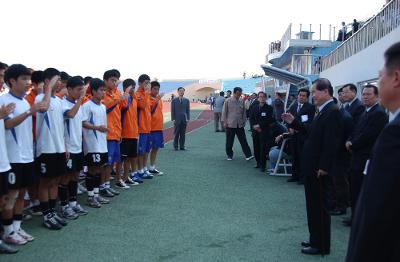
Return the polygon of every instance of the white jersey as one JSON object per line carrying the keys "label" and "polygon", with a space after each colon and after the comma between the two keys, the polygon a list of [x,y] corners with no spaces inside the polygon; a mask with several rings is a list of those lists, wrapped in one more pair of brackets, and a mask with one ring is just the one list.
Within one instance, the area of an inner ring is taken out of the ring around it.
{"label": "white jersey", "polygon": [[4,119],[0,119],[0,162],[0,172],[5,172],[11,169],[9,162],[7,151],[5,136],[5,130],[4,123]]}
{"label": "white jersey", "polygon": [[[58,97],[52,96],[50,99],[50,105],[47,111],[44,113],[36,112],[36,156],[39,157],[42,153],[48,154],[61,153],[65,153],[64,126],[64,121],[62,105],[61,101]],[[36,96],[35,103],[42,101],[44,94],[39,94],[41,95]]]}
{"label": "white jersey", "polygon": [[74,118],[68,118],[66,115],[67,112],[72,109],[76,102],[69,100],[65,97],[62,101],[62,104],[64,116],[64,125],[65,123],[64,130],[65,142],[67,151],[74,154],[82,153],[82,126],[83,116],[82,107],[80,107]]}
{"label": "white jersey", "polygon": [[[83,128],[83,136],[84,144],[83,142],[84,150],[84,154],[91,153],[107,153],[107,134],[95,130]],[[89,122],[91,124],[97,126],[107,126],[106,107],[102,104],[97,104],[91,100],[87,101],[82,107],[83,114],[84,116],[84,120]]]}
{"label": "white jersey", "polygon": [[[5,138],[8,155],[9,163],[30,163],[34,161],[33,144],[32,121],[32,117],[28,116],[23,122],[11,129],[6,129],[5,134]],[[16,103],[15,111],[8,116],[3,120],[7,121],[7,119],[13,118],[19,115],[24,113],[30,109],[30,105],[24,98],[18,97],[10,92],[0,96],[0,106],[9,104],[10,103]]]}

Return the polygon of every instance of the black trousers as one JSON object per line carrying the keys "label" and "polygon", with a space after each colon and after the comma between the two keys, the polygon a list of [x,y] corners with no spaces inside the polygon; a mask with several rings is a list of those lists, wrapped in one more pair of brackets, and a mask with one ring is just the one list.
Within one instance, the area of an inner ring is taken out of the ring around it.
{"label": "black trousers", "polygon": [[246,157],[250,157],[251,155],[251,151],[249,145],[248,145],[245,133],[243,126],[242,128],[226,128],[226,153],[228,157],[233,157],[233,152],[232,148],[234,143],[235,134],[237,136],[242,148],[243,153]]}
{"label": "black trousers", "polygon": [[339,152],[339,156],[334,165],[332,169],[332,189],[330,199],[330,209],[336,209],[343,210],[349,207],[350,195],[349,177],[350,161],[350,157],[347,152]]}
{"label": "black trousers", "polygon": [[292,177],[301,180],[303,180],[301,169],[301,155],[303,147],[304,141],[299,138],[295,136],[291,139],[290,139],[289,143],[291,143],[292,157]]}
{"label": "black trousers", "polygon": [[269,152],[268,139],[268,133],[264,131],[260,132],[254,131],[252,131],[253,145],[254,155],[258,166],[262,168],[266,168],[266,166],[267,156]]}
{"label": "black trousers", "polygon": [[351,170],[350,173],[350,196],[351,208],[352,214],[351,213],[352,219],[355,213],[356,208],[358,199],[361,189],[363,181],[363,177],[364,177],[363,171],[357,171]]}
{"label": "black trousers", "polygon": [[174,144],[173,142],[174,148],[178,148],[178,144],[181,149],[185,147],[185,136],[186,128],[187,124],[185,123],[174,124]]}
{"label": "black trousers", "polygon": [[331,219],[328,208],[329,184],[329,178],[328,176],[317,178],[316,174],[308,174],[305,178],[305,191],[306,201],[307,217],[308,225],[310,236],[310,242],[312,247],[320,249],[322,253],[326,254],[330,252],[331,226]]}

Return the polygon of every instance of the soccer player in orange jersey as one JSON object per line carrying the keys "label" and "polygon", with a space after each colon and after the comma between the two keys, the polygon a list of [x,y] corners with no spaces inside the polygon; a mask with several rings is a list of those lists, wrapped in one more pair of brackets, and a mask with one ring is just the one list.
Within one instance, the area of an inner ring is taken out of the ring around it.
{"label": "soccer player in orange jersey", "polygon": [[162,109],[163,105],[159,94],[160,86],[159,82],[153,81],[151,84],[150,98],[151,114],[151,130],[150,137],[151,143],[150,164],[149,173],[153,175],[163,175],[163,172],[157,170],[155,166],[156,164],[156,160],[158,149],[164,147],[163,131],[163,113]]}
{"label": "soccer player in orange jersey", "polygon": [[[151,118],[150,95],[150,78],[147,74],[142,74],[138,80],[139,84],[139,88],[136,92],[137,103],[138,107],[139,129],[138,152],[138,176],[145,179],[151,179],[153,176],[146,170],[148,154],[150,153],[151,147],[150,135],[151,127]],[[137,176],[135,178],[138,182],[138,178]]]}

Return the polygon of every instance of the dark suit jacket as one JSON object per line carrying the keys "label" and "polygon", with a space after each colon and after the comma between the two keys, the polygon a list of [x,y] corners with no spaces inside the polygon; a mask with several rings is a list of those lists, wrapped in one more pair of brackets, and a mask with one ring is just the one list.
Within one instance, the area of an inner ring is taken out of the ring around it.
{"label": "dark suit jacket", "polygon": [[273,110],[273,115],[275,119],[279,122],[282,122],[282,118],[281,117],[285,110],[284,102],[280,99],[275,99],[272,104]]}
{"label": "dark suit jacket", "polygon": [[383,108],[378,104],[370,109],[368,113],[366,111],[361,115],[360,120],[356,126],[352,136],[349,138],[352,143],[352,147],[351,148],[353,153],[352,157],[351,166],[351,170],[357,172],[363,172],[365,165],[374,144],[378,136],[388,121],[388,118]]}
{"label": "dark suit jacket", "polygon": [[182,98],[182,104],[180,101],[178,96],[177,98],[173,99],[171,103],[171,120],[173,121],[175,120],[175,125],[182,124],[186,124],[189,119],[190,121],[190,101],[186,98]]}
{"label": "dark suit jacket", "polygon": [[251,127],[258,124],[263,131],[268,131],[268,133],[271,129],[270,125],[274,122],[273,113],[273,108],[269,105],[266,103],[261,107],[259,106],[259,102],[255,102],[250,108],[249,113]]}
{"label": "dark suit jacket", "polygon": [[351,115],[353,118],[355,124],[357,124],[358,123],[361,116],[365,110],[365,107],[359,99],[357,98],[349,107],[347,110]]}
{"label": "dark suit jacket", "polygon": [[[290,106],[288,111],[294,116],[295,116],[296,120],[302,124],[307,130],[313,120],[315,113],[315,106],[308,102],[304,103],[299,112],[297,113],[298,102],[296,101]],[[302,131],[299,132],[293,135],[293,138],[300,140],[301,144],[303,144],[306,138],[307,134],[306,132]]]}
{"label": "dark suit jacket", "polygon": [[[307,132],[307,137],[303,147],[302,160],[302,168],[303,176],[307,176],[316,175],[316,172],[320,169],[330,173],[335,162],[338,149],[339,141],[342,130],[341,114],[336,104],[332,101],[324,107],[320,113],[313,120]],[[296,130],[300,130],[304,127],[296,120],[289,126]]]}
{"label": "dark suit jacket", "polygon": [[399,205],[400,193],[400,116],[397,116],[393,121],[386,125],[377,139],[371,153],[367,175],[364,179],[355,214],[352,225],[346,262],[356,262],[383,261],[388,262],[400,261],[400,205]]}
{"label": "dark suit jacket", "polygon": [[347,142],[349,138],[353,132],[354,128],[354,122],[352,117],[350,113],[343,108],[341,108],[340,111],[341,115],[342,127],[342,132],[340,135],[340,142],[338,149],[338,153],[335,166],[333,170],[333,175],[337,175],[341,176],[345,175],[348,170],[350,166],[351,155],[345,146],[346,140]]}

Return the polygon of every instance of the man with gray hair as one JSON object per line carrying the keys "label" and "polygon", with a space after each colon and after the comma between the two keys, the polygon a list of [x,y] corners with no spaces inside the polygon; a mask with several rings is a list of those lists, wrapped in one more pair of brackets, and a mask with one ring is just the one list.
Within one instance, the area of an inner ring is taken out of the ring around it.
{"label": "man with gray hair", "polygon": [[[222,90],[219,94],[219,98],[218,96],[215,101],[214,114],[215,128],[215,132],[225,132],[225,131],[221,116],[222,114],[222,110],[225,100],[223,91]],[[221,125],[221,129],[219,129],[219,125]]]}

